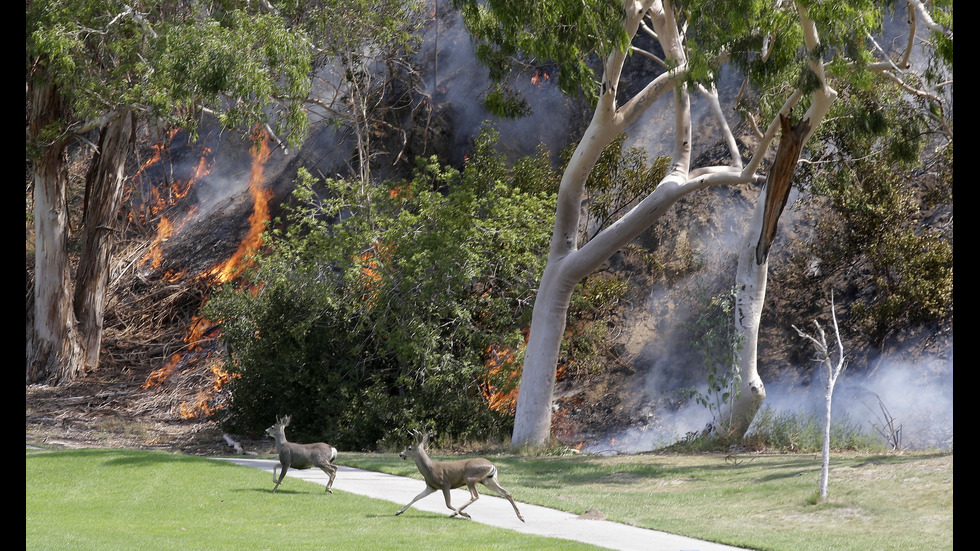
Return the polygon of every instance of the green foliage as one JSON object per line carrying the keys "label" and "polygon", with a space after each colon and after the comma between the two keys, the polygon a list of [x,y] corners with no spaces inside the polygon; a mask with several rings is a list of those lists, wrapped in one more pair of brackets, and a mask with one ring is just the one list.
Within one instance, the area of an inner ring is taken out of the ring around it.
{"label": "green foliage", "polygon": [[[502,156],[495,151],[496,133],[489,129],[483,132],[463,173],[441,166],[433,159],[420,159],[411,180],[373,187],[332,180],[320,183],[306,175],[297,182],[294,204],[280,228],[270,232],[269,249],[258,260],[258,267],[239,284],[226,287],[206,305],[210,318],[221,319],[230,357],[230,404],[224,422],[238,431],[256,433],[268,426],[276,415],[293,415],[292,434],[334,442],[345,449],[373,448],[387,438],[400,439],[405,429],[431,423],[439,433],[455,439],[499,437],[510,429],[510,415],[489,409],[484,394],[489,346],[517,348],[524,343],[521,332],[527,325],[536,284],[544,265],[540,244],[547,241],[554,210],[554,194],[524,191],[515,185]],[[532,160],[519,166],[543,168]]]}
{"label": "green foliage", "polygon": [[[862,281],[862,293],[850,311],[859,327],[876,340],[880,340],[894,328],[906,323],[921,324],[949,321],[952,315],[952,245],[950,237],[922,227],[923,209],[952,200],[952,144],[945,146],[939,156],[922,156],[930,124],[921,111],[903,98],[846,90],[841,95],[837,115],[822,131],[826,149],[813,152],[824,162],[801,166],[802,179],[812,193],[827,200],[833,214],[818,222],[816,237],[809,247],[809,252],[825,266],[850,266],[860,262],[869,269],[869,277]],[[925,158],[932,176],[927,176],[920,167],[920,158]]]}
{"label": "green foliage", "polygon": [[512,96],[505,102],[501,102],[499,83],[507,84],[529,66],[554,64],[558,67],[557,84],[564,93],[576,96],[582,94],[591,101],[598,97],[598,81],[590,64],[593,55],[605,56],[615,48],[625,50],[628,46],[628,38],[621,24],[623,18],[621,3],[615,0],[561,0],[547,3],[529,2],[521,0],[497,0],[490,2],[480,2],[476,0],[454,0],[453,4],[461,11],[465,25],[477,43],[476,56],[488,69],[495,93],[488,94],[488,108],[507,107],[503,112],[490,111],[503,116],[512,116],[521,112],[513,109],[516,104]]}
{"label": "green foliage", "polygon": [[[150,77],[139,91],[144,94],[152,115],[169,123],[190,130],[196,127],[195,119],[199,118],[198,108],[204,106],[215,113],[224,128],[247,128],[257,122],[274,122],[278,134],[292,139],[293,146],[301,142],[308,128],[307,114],[303,103],[310,90],[311,55],[304,36],[288,29],[280,16],[269,14],[251,14],[241,10],[234,10],[192,26],[182,21],[163,24],[153,52],[156,58],[148,73]],[[280,108],[274,117],[266,113],[275,106]]]}
{"label": "green foliage", "polygon": [[[665,176],[669,167],[670,157],[660,157],[649,163],[644,149],[637,147],[623,149],[627,135],[620,134],[604,148],[588,177],[586,187],[589,196],[584,227],[590,232],[589,238],[593,237],[610,224],[621,217],[625,212],[651,193]],[[574,151],[576,144],[572,144],[563,151],[562,157],[563,163],[567,165]]]}
{"label": "green foliage", "polygon": [[612,339],[610,335],[608,322],[621,300],[628,293],[629,285],[622,275],[609,271],[604,271],[591,274],[578,284],[571,298],[567,315],[566,328],[571,337],[562,340],[558,363],[567,369],[566,374],[585,378],[602,372],[614,355],[610,349]]}
{"label": "green foliage", "polygon": [[87,0],[38,0],[27,3],[27,71],[29,88],[36,82],[55,85],[65,104],[66,116],[57,132],[73,132],[97,123],[105,115],[118,110],[132,110],[161,124],[179,126],[193,132],[204,108],[212,111],[228,127],[241,127],[246,132],[253,123],[275,123],[280,135],[300,141],[306,130],[306,114],[301,105],[309,89],[310,53],[302,35],[286,27],[281,17],[249,11],[249,2],[225,2],[220,6],[198,4],[174,6],[154,1],[138,1],[125,4]]}
{"label": "green foliage", "polygon": [[721,418],[722,407],[738,398],[741,381],[738,365],[738,354],[744,344],[744,335],[735,328],[734,313],[737,294],[736,288],[732,288],[725,292],[712,297],[707,297],[706,293],[701,293],[699,300],[701,304],[698,316],[683,325],[688,334],[692,347],[700,353],[707,369],[707,390],[691,389],[685,393],[711,412],[716,426],[728,426],[731,420]]}
{"label": "green foliage", "polygon": [[[696,0],[684,3],[682,23],[687,26],[687,44],[690,67],[689,80],[706,83],[712,81],[720,68],[720,59],[728,60],[746,77],[756,93],[742,96],[740,108],[751,111],[757,109],[762,120],[771,120],[794,88],[805,94],[799,108],[807,109],[808,95],[820,82],[808,66],[811,56],[827,64],[829,74],[868,89],[872,82],[867,66],[872,58],[867,36],[879,32],[882,12],[872,0],[839,3],[821,2],[779,3],[744,0],[733,2],[720,2],[716,0]],[[807,16],[815,23],[820,42],[814,51],[808,53],[797,7],[806,8]],[[757,105],[748,106],[749,100]]]}

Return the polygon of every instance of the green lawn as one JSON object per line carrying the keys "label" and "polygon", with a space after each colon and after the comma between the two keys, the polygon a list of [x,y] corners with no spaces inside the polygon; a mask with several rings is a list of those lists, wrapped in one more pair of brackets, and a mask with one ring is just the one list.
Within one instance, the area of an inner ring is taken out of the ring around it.
{"label": "green lawn", "polygon": [[133,550],[245,549],[250,550],[315,549],[367,550],[483,549],[597,549],[568,541],[532,536],[417,510],[410,520],[392,515],[392,503],[338,491],[327,495],[320,484],[297,481],[293,485],[309,485],[309,491],[271,491],[268,472],[215,460],[157,452],[121,450],[79,450],[71,451],[28,451],[26,459],[26,549]]}
{"label": "green lawn", "polygon": [[[596,509],[611,520],[754,549],[798,551],[815,550],[940,550],[953,548],[952,453],[907,453],[899,454],[833,454],[828,500],[815,500],[820,470],[820,455],[666,455],[537,457],[489,456],[500,468],[500,481],[519,501],[558,508],[577,514]],[[326,495],[319,484],[297,481],[291,484],[309,485],[309,491],[270,492],[268,472],[207,459],[160,452],[122,450],[28,451],[26,461],[26,549],[284,549],[296,547],[308,549],[595,549],[571,542],[531,536],[417,510],[409,521],[392,515],[392,503],[336,491]],[[340,453],[341,464],[420,478],[413,462],[399,460],[396,454]]]}
{"label": "green lawn", "polygon": [[[510,456],[490,457],[500,468],[500,483],[520,501],[558,508],[578,514],[591,509],[601,511],[609,520],[752,549],[796,551],[815,550],[940,550],[953,548],[953,453],[849,454],[832,454],[827,500],[816,500],[820,474],[820,454],[749,455],[729,456],[714,454],[690,455],[647,454],[604,458],[591,456],[517,458]],[[343,464],[391,473],[419,477],[412,462],[399,461],[395,455],[343,453],[339,459]]]}

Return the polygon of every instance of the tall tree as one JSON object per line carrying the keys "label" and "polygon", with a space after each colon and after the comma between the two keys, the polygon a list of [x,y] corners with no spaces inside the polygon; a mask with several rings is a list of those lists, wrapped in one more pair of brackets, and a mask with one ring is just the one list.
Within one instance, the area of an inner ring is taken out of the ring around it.
{"label": "tall tree", "polygon": [[[306,99],[312,117],[325,120],[347,131],[353,139],[356,156],[352,163],[361,181],[366,184],[372,181],[371,164],[382,151],[379,136],[402,133],[401,149],[405,147],[408,138],[400,123],[407,113],[418,106],[417,82],[419,78],[415,66],[415,53],[422,39],[422,30],[430,18],[422,0],[402,0],[395,2],[380,0],[318,0],[309,2],[276,1],[268,7],[306,34],[312,56],[313,93]],[[392,155],[396,161],[403,156],[398,153]]]}
{"label": "tall tree", "polygon": [[[138,123],[183,127],[193,132],[203,112],[215,114],[226,127],[274,121],[281,134],[300,135],[306,128],[306,116],[298,102],[280,100],[305,96],[309,85],[309,54],[299,37],[286,28],[280,17],[247,12],[248,2],[224,2],[221,8],[158,1],[108,2],[89,0],[33,0],[27,3],[27,40],[26,77],[28,94],[27,157],[33,174],[35,246],[33,313],[28,317],[27,382],[63,383],[98,367],[111,250],[125,179],[125,163],[134,146]],[[92,132],[99,135],[86,180],[84,224],[77,273],[73,286],[69,254],[67,153],[72,146],[88,141]]]}
{"label": "tall tree", "polygon": [[[869,88],[874,70],[902,81],[903,66],[885,58],[875,65],[872,36],[881,24],[881,12],[871,0],[851,3],[738,1],[607,0],[555,2],[544,5],[508,0],[483,3],[472,0],[457,0],[496,86],[487,97],[518,101],[500,92],[519,65],[508,61],[555,62],[560,68],[559,84],[566,93],[582,91],[595,101],[595,113],[562,177],[547,264],[536,299],[520,385],[512,446],[543,446],[550,437],[552,402],[557,360],[571,294],[576,284],[636,236],[651,226],[682,196],[709,186],[759,183],[765,181],[763,161],[781,130],[785,133],[778,149],[781,183],[771,182],[775,165],[769,169],[770,182],[762,188],[755,213],[748,222],[737,275],[736,326],[745,336],[739,360],[742,391],[733,406],[734,433],[744,431],[766,394],[756,370],[756,342],[764,298],[769,243],[801,150],[833,103],[837,92],[828,84],[831,75]],[[583,208],[588,208],[586,182],[602,150],[662,96],[671,93],[675,134],[669,171],[629,212],[584,242],[579,229]],[[752,150],[740,152],[720,109],[714,109],[730,150],[730,162],[716,166],[690,166],[693,136],[689,93],[701,93],[716,106],[718,72],[728,62],[742,71],[757,101],[745,104],[745,115],[752,124],[769,119]],[[620,87],[626,62],[640,56],[658,61],[664,69],[629,98]],[[601,60],[598,81],[594,79],[588,63],[594,54]],[[795,119],[790,110],[800,105],[805,113]]]}

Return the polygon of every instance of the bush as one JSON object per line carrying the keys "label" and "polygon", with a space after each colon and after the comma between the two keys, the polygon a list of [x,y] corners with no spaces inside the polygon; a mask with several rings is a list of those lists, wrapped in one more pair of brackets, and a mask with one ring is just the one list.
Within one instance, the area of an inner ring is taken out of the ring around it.
{"label": "bush", "polygon": [[824,199],[832,212],[817,221],[816,232],[808,251],[821,265],[853,270],[857,266],[868,273],[853,294],[858,294],[850,312],[853,326],[879,343],[891,332],[904,325],[942,324],[951,321],[953,312],[952,290],[953,276],[952,237],[929,229],[926,219],[929,208],[942,203],[952,204],[953,146],[949,142],[936,153],[922,154],[928,133],[927,122],[907,98],[883,96],[875,99],[861,92],[844,89],[833,122],[822,129],[827,149],[811,153],[822,162],[801,165],[800,178],[814,196]]}
{"label": "bush", "polygon": [[316,181],[301,170],[292,205],[267,238],[267,248],[238,282],[225,286],[205,305],[208,317],[220,320],[228,354],[229,400],[219,419],[226,428],[243,434],[259,434],[280,415],[292,414],[291,440],[325,440],[343,449],[373,449],[402,443],[406,429],[426,426],[451,439],[502,438],[512,427],[511,411],[488,408],[490,350],[495,347],[519,348],[523,343],[522,330],[528,326],[533,295],[544,264],[542,244],[549,240],[555,204],[555,193],[523,189],[516,181],[558,182],[545,154],[520,162],[518,181],[495,150],[496,133],[485,130],[463,172],[441,166],[433,159],[420,159],[411,180],[370,187],[341,180]]}

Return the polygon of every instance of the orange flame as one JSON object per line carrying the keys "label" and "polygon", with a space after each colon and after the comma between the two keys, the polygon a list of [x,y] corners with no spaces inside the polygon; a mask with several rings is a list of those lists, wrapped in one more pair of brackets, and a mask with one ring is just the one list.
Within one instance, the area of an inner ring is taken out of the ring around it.
{"label": "orange flame", "polygon": [[[520,370],[516,365],[518,360],[513,348],[494,344],[487,348],[487,375],[481,387],[484,396],[491,410],[513,414],[516,410],[516,405],[519,389]],[[524,336],[524,347],[526,348],[529,336],[529,328],[524,328],[522,332]],[[500,381],[506,372],[506,377],[502,384],[494,381]]]}
{"label": "orange flame", "polygon": [[532,84],[540,88],[542,87],[550,81],[550,76],[542,69],[537,69],[536,73],[531,79]]}
{"label": "orange flame", "polygon": [[[228,260],[205,271],[199,276],[221,283],[231,279],[235,269],[241,265],[246,257],[261,246],[265,223],[269,218],[269,202],[273,196],[272,190],[263,190],[265,165],[270,155],[267,135],[263,132],[254,135],[259,139],[258,146],[251,151],[253,160],[250,176],[249,189],[254,202],[253,212],[249,219],[250,229],[236,251]],[[143,386],[144,389],[162,383],[173,373],[187,353],[203,351],[203,344],[217,338],[216,325],[204,318],[195,317],[184,341],[188,345],[184,351],[173,354],[164,366],[150,374]],[[212,386],[205,390],[199,390],[194,400],[179,405],[179,413],[185,418],[208,415],[220,407],[211,405],[213,397],[231,377],[220,361],[212,361],[209,368],[214,378]],[[172,234],[174,228],[167,218],[161,218],[161,225],[156,242],[161,243]],[[195,172],[195,179],[207,174],[211,165],[203,156]],[[146,258],[159,264],[159,255],[151,252]],[[209,358],[211,352],[207,352],[205,358]]]}
{"label": "orange flame", "polygon": [[257,136],[261,138],[257,147],[252,149],[251,153],[253,160],[250,176],[249,190],[254,202],[254,209],[249,218],[250,229],[244,240],[240,244],[235,253],[226,261],[213,267],[202,275],[219,283],[223,283],[231,280],[234,270],[243,265],[243,259],[247,256],[260,248],[263,242],[262,235],[265,229],[265,224],[269,219],[269,202],[273,196],[273,191],[262,189],[265,180],[264,175],[265,165],[270,155],[270,149],[268,145],[268,137],[264,130],[257,130]]}
{"label": "orange flame", "polygon": [[[234,376],[224,370],[222,361],[217,361],[211,364],[210,369],[214,377],[214,383],[208,390],[199,390],[193,403],[187,402],[182,403],[178,409],[181,416],[186,419],[210,415],[222,407],[220,406],[211,406],[213,396],[223,388],[225,384]],[[234,377],[238,377],[241,375],[235,374]]]}
{"label": "orange flame", "polygon": [[[494,411],[504,412],[513,414],[515,412],[519,386],[519,372],[512,367],[516,360],[513,350],[508,347],[502,347],[498,345],[491,345],[487,350],[488,359],[487,364],[488,370],[486,379],[481,388],[489,408]],[[506,373],[505,383],[500,388],[492,382],[501,377]]]}
{"label": "orange flame", "polygon": [[171,237],[174,229],[173,225],[167,217],[161,216],[158,226],[157,235],[150,250],[142,260],[143,263],[150,262],[150,268],[154,269],[158,268],[162,260],[162,252],[160,245]]}
{"label": "orange flame", "polygon": [[163,382],[173,373],[180,361],[187,352],[201,350],[201,343],[205,341],[205,335],[213,328],[213,324],[204,319],[195,316],[192,321],[190,330],[183,340],[187,345],[185,352],[179,352],[172,354],[169,361],[161,368],[151,373],[143,385],[144,390],[145,389]]}
{"label": "orange flame", "polygon": [[[152,200],[145,208],[147,209],[142,218],[146,220],[176,203],[186,196],[195,182],[209,173],[213,161],[210,148],[204,148],[197,166],[194,170],[192,179],[184,181],[175,181],[167,190],[167,198],[161,197],[158,186],[151,189]],[[147,253],[141,260],[142,264],[150,263],[150,269],[157,270],[162,260],[162,245],[174,232],[181,224],[176,226],[170,218],[161,215],[158,225],[157,234]],[[156,152],[151,159],[144,163],[137,175],[141,174],[147,167],[159,161],[161,152],[165,147],[162,143],[153,147]],[[173,281],[181,274],[167,274],[166,278]],[[191,209],[185,216],[185,220],[190,219],[195,209]],[[134,217],[131,212],[129,220],[134,221]]]}
{"label": "orange flame", "polygon": [[392,255],[392,247],[389,245],[383,245],[375,242],[368,250],[363,253],[356,259],[359,263],[361,267],[361,274],[363,290],[362,299],[365,303],[371,304],[375,302],[379,295],[380,291],[377,285],[382,279],[382,271],[383,263],[387,263],[390,259]]}

